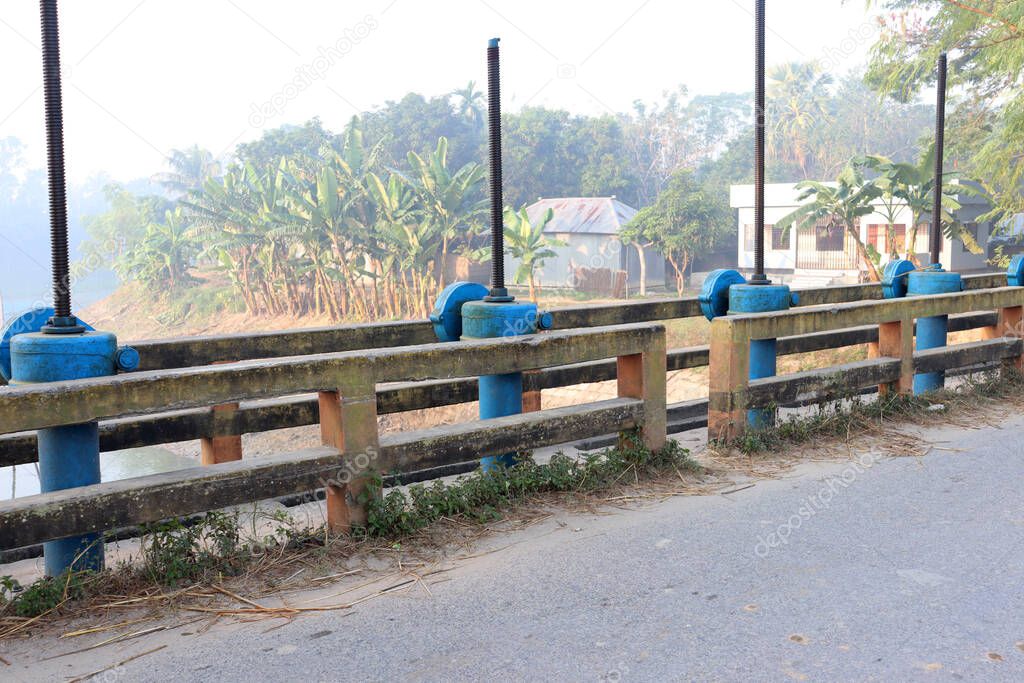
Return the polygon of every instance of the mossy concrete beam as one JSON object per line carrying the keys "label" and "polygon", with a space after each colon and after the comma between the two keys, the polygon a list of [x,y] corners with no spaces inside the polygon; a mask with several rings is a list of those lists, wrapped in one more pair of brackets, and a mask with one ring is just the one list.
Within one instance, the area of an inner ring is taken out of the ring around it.
{"label": "mossy concrete beam", "polygon": [[331,389],[365,379],[361,373],[371,372],[374,383],[444,379],[519,371],[640,353],[657,337],[664,337],[664,327],[656,322],[513,337],[251,361],[221,365],[121,374],[116,376],[35,385],[13,386],[0,390],[0,431],[8,433],[128,415],[144,414]]}

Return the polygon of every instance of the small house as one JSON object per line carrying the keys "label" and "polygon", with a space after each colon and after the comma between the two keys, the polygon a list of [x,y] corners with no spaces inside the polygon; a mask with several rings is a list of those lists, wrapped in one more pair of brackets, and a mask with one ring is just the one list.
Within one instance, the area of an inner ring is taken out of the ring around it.
{"label": "small house", "polygon": [[[624,226],[638,211],[613,197],[542,198],[526,208],[531,222],[540,221],[548,209],[552,210],[554,218],[545,226],[544,234],[565,244],[551,248],[557,255],[548,259],[536,270],[536,281],[542,288],[571,289],[612,296],[621,296],[639,291],[642,272],[648,290],[663,290],[665,286],[665,260],[661,254],[652,249],[645,249],[642,266],[640,253],[635,247],[623,245],[618,238]],[[519,265],[517,260],[510,258],[505,273],[514,274]]]}

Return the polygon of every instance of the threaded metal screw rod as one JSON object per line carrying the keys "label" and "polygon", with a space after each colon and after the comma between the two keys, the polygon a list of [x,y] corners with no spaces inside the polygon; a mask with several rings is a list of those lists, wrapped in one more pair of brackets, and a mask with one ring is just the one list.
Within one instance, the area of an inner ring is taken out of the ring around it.
{"label": "threaded metal screw rod", "polygon": [[51,261],[54,307],[54,315],[43,328],[43,332],[60,333],[75,333],[83,330],[71,313],[67,210],[64,158],[62,105],[57,0],[40,0],[44,96],[47,149],[48,184],[50,216]]}
{"label": "threaded metal screw rod", "polygon": [[754,251],[755,271],[750,284],[760,284],[768,282],[764,270],[764,224],[765,144],[765,0],[756,0],[755,19],[755,167],[754,171],[755,199],[755,232]]}
{"label": "threaded metal screw rod", "polygon": [[939,55],[937,67],[937,85],[934,184],[933,211],[930,241],[930,259],[932,264],[939,264],[942,234],[941,229],[941,203],[943,184],[942,174],[944,150],[944,133],[947,67],[947,56],[945,52]]}
{"label": "threaded metal screw rod", "polygon": [[67,211],[64,157],[62,106],[57,0],[40,0],[44,95],[46,128],[52,274],[55,317],[49,322],[52,327],[76,327],[76,322],[71,317]]}
{"label": "threaded metal screw rod", "polygon": [[498,38],[494,38],[489,41],[487,51],[488,99],[489,142],[489,189],[491,232],[491,280],[490,297],[504,299],[508,297],[504,276],[502,171],[499,57]]}

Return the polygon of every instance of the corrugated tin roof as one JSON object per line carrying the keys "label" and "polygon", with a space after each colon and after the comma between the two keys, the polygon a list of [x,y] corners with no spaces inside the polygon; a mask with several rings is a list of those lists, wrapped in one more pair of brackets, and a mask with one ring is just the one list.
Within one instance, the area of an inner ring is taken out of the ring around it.
{"label": "corrugated tin roof", "polygon": [[549,207],[553,212],[553,218],[545,228],[544,233],[578,233],[601,234],[618,234],[624,226],[638,211],[612,197],[577,197],[575,198],[560,198],[542,199],[527,207],[527,214],[532,221],[537,220]]}

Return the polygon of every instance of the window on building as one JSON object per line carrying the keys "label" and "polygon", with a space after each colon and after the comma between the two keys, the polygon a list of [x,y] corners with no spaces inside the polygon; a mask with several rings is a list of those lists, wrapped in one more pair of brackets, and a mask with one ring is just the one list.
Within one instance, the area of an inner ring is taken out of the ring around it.
{"label": "window on building", "polygon": [[844,229],[839,225],[829,225],[832,223],[831,219],[821,219],[815,226],[815,250],[819,252],[826,251],[843,251],[845,238]]}
{"label": "window on building", "polygon": [[892,227],[892,235],[890,239],[888,224],[869,224],[867,234],[867,243],[873,246],[881,254],[890,254],[894,251],[901,254],[905,248],[906,230],[906,226],[902,224],[894,224]]}
{"label": "window on building", "polygon": [[895,224],[893,227],[893,233],[892,237],[895,242],[888,247],[890,252],[894,251],[900,254],[905,253],[907,226],[904,224]]}
{"label": "window on building", "polygon": [[765,225],[766,239],[770,230],[770,240],[770,249],[774,251],[787,251],[790,249],[792,228],[788,230],[783,230],[783,228],[772,225]]}
{"label": "window on building", "polygon": [[867,227],[867,244],[873,247],[881,254],[886,253],[886,231],[887,226],[883,224],[869,224]]}
{"label": "window on building", "polygon": [[[790,235],[792,228],[783,235],[783,230],[772,225],[765,225],[764,233],[766,237],[764,241],[766,250],[775,251],[787,251],[790,249],[791,239]],[[743,229],[744,251],[753,252],[755,247],[755,228],[753,224],[744,224]]]}

